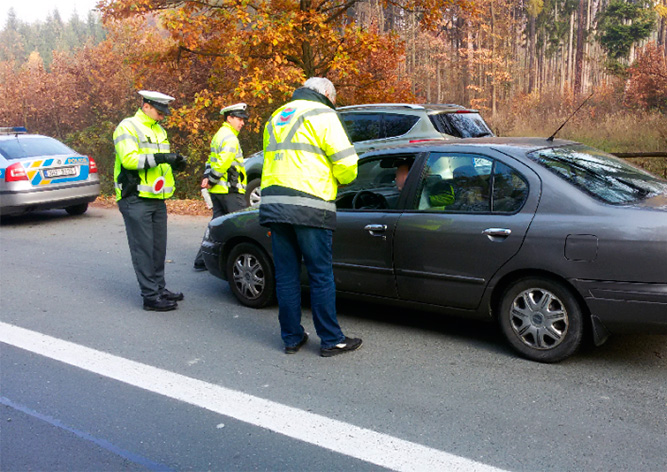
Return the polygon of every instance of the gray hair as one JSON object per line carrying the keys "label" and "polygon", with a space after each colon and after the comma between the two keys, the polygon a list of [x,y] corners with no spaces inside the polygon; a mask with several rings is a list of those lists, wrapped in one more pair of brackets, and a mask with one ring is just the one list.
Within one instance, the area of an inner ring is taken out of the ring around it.
{"label": "gray hair", "polygon": [[321,77],[312,77],[307,79],[303,86],[305,88],[310,89],[328,97],[334,103],[336,99],[336,92],[335,88],[333,84],[329,79]]}

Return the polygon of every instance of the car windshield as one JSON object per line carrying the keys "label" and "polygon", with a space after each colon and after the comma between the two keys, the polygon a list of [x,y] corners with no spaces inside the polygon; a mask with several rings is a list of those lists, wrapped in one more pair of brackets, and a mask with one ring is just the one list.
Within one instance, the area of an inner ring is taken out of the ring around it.
{"label": "car windshield", "polygon": [[0,140],[0,155],[9,160],[35,157],[59,155],[76,154],[73,150],[57,140],[49,137],[41,136],[18,136],[11,139],[6,139]]}
{"label": "car windshield", "polygon": [[495,136],[479,114],[466,111],[465,112],[449,113],[440,113],[428,115],[434,126],[440,133],[444,133],[453,136],[461,138],[473,138],[491,136]]}
{"label": "car windshield", "polygon": [[584,145],[574,144],[561,147],[542,149],[528,154],[529,158],[594,197],[605,202],[613,204],[626,204],[638,201],[656,195],[667,193],[667,181],[661,179],[634,167],[620,159]]}

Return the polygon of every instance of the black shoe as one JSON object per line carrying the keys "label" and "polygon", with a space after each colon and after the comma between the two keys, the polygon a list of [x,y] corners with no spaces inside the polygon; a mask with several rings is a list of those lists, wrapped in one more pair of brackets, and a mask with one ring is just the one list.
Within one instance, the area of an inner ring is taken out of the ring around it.
{"label": "black shoe", "polygon": [[285,349],[285,353],[288,354],[294,354],[298,352],[303,345],[305,345],[308,339],[308,333],[304,332],[304,336],[303,337],[299,343],[293,346],[286,346]]}
{"label": "black shoe", "polygon": [[362,340],[358,338],[351,338],[345,337],[344,341],[330,348],[320,350],[320,355],[323,357],[330,357],[341,354],[347,352],[357,350],[362,344]]}
{"label": "black shoe", "polygon": [[154,299],[144,299],[143,306],[144,310],[151,311],[171,311],[177,309],[178,304],[174,301],[159,297]]}
{"label": "black shoe", "polygon": [[177,293],[172,292],[167,289],[163,289],[160,293],[160,298],[170,301],[180,301],[184,299],[184,294],[180,292],[175,292]]}
{"label": "black shoe", "polygon": [[195,262],[193,266],[193,269],[196,271],[206,271],[207,269],[205,263],[201,262]]}

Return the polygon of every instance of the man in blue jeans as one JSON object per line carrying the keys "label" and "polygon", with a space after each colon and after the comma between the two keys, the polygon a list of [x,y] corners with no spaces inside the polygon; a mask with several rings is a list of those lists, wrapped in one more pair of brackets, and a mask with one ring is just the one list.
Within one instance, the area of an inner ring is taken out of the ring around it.
{"label": "man in blue jeans", "polygon": [[305,262],[310,282],[311,304],[315,328],[320,339],[320,354],[325,358],[358,349],[362,343],[361,339],[345,337],[337,320],[335,301],[335,286],[332,264],[332,235],[336,219],[335,200],[339,184],[348,184],[356,178],[358,157],[335,111],[335,88],[328,79],[315,77],[307,80],[302,88],[295,90],[291,101],[274,112],[264,130],[264,162],[262,174],[262,197],[259,211],[261,225],[270,226],[276,276],[276,291],[278,299],[281,334],[287,355],[295,353],[308,341],[308,335],[301,324],[301,287],[300,283],[301,259]]}

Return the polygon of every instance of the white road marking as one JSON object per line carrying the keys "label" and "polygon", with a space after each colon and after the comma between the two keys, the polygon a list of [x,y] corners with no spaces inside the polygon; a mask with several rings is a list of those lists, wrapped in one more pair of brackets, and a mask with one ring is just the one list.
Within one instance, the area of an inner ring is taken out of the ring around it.
{"label": "white road marking", "polygon": [[469,459],[415,443],[264,399],[116,356],[12,325],[0,322],[0,342],[4,343],[149,391],[224,415],[311,444],[393,470],[410,472],[441,470],[467,472],[494,472],[500,469]]}

